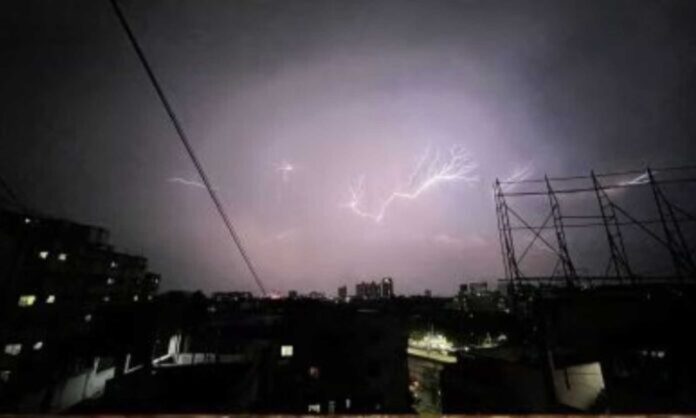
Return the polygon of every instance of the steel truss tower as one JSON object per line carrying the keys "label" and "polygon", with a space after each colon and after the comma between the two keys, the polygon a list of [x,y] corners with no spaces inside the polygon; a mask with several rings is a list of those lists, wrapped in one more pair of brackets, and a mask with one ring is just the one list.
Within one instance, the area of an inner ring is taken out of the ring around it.
{"label": "steel truss tower", "polygon": [[[534,281],[556,285],[562,281],[568,288],[582,283],[595,284],[635,284],[655,279],[688,281],[696,283],[696,266],[683,227],[686,222],[696,223],[696,216],[671,202],[664,190],[664,186],[686,185],[691,186],[696,185],[696,166],[683,167],[671,167],[598,174],[592,171],[589,176],[562,177],[508,181],[496,180],[493,185],[501,252],[506,279],[510,281],[513,293],[524,282]],[[622,229],[626,227],[635,227],[667,250],[670,255],[674,269],[673,275],[654,277],[641,277],[631,267]],[[602,228],[608,247],[608,263],[603,275],[580,277],[570,255],[567,233],[577,228]],[[649,187],[657,209],[657,218],[638,219],[615,202],[622,197],[607,192],[618,189],[626,190]],[[550,207],[550,213],[540,225],[533,225],[509,204],[509,200],[518,197],[545,197]],[[526,275],[520,265],[532,247],[537,247],[555,255],[556,263],[550,275],[542,277]],[[597,200],[599,213],[564,215],[561,211],[562,197],[573,194],[590,194]],[[515,243],[522,242],[514,236],[520,232],[532,235],[525,248],[518,253]],[[546,230],[553,230],[556,238],[555,246],[542,235]],[[661,225],[661,233],[655,232],[649,225]],[[628,176],[632,179],[623,181],[611,180]],[[560,266],[562,277],[555,275]],[[524,186],[527,190],[519,190],[519,186]],[[691,177],[682,174],[691,173]]]}

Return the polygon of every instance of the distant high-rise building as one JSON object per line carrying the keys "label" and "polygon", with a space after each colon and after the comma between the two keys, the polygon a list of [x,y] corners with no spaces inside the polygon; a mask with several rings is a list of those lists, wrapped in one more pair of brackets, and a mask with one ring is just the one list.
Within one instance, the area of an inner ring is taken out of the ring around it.
{"label": "distant high-rise building", "polygon": [[386,298],[391,298],[394,296],[393,279],[390,277],[386,277],[382,279],[381,288],[381,297]]}
{"label": "distant high-rise building", "polygon": [[325,293],[316,291],[312,291],[308,294],[308,298],[318,300],[322,300],[326,299]]}
{"label": "distant high-rise building", "polygon": [[393,296],[393,283],[391,278],[385,278],[381,283],[375,282],[361,282],[356,285],[356,298],[373,300],[383,298],[388,298]]}
{"label": "distant high-rise building", "polygon": [[342,301],[346,301],[348,299],[348,295],[347,286],[342,286],[338,288],[338,299]]}
{"label": "distant high-rise building", "polygon": [[467,294],[469,290],[468,288],[468,284],[460,284],[459,289],[458,295],[463,295]]}
{"label": "distant high-rise building", "polygon": [[479,282],[469,283],[469,289],[470,293],[474,294],[478,294],[485,293],[488,291],[488,283],[484,281]]}

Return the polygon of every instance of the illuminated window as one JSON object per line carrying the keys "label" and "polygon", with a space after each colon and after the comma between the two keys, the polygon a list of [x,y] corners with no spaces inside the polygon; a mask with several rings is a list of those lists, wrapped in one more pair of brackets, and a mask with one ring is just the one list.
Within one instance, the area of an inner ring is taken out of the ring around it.
{"label": "illuminated window", "polygon": [[90,322],[92,319],[92,315],[90,314],[86,314],[84,317],[85,322]]}
{"label": "illuminated window", "polygon": [[351,405],[351,400],[350,398],[346,398],[345,403],[345,407],[346,409],[350,409]]}
{"label": "illuminated window", "polygon": [[43,346],[43,342],[42,341],[38,341],[33,345],[33,349],[36,351],[41,350]]}
{"label": "illuminated window", "polygon": [[319,368],[315,366],[311,366],[308,371],[309,376],[316,379],[317,378],[319,378],[320,372]]}
{"label": "illuminated window", "polygon": [[4,351],[6,354],[15,356],[20,354],[22,349],[22,345],[20,344],[8,344],[6,345],[5,346]]}
{"label": "illuminated window", "polygon": [[110,266],[111,268],[115,268],[119,265],[114,261],[111,261]]}
{"label": "illuminated window", "polygon": [[138,295],[134,295],[133,297],[133,301],[137,302],[139,300],[139,296]]}
{"label": "illuminated window", "polygon": [[101,299],[105,302],[109,302],[110,300],[110,296],[105,296]]}
{"label": "illuminated window", "polygon": [[58,260],[63,262],[67,260],[67,254],[63,253],[60,253],[58,256]]}
{"label": "illuminated window", "polygon": [[308,412],[312,412],[321,413],[321,404],[309,404],[308,407]]}
{"label": "illuminated window", "polygon": [[282,346],[281,347],[281,357],[292,357],[294,353],[294,347],[291,345],[284,345]]}
{"label": "illuminated window", "polygon": [[152,295],[148,295],[147,299],[150,301],[153,299]]}
{"label": "illuminated window", "polygon": [[31,219],[29,218],[25,218],[24,220],[25,224],[27,224],[31,223]]}
{"label": "illuminated window", "polygon": [[31,306],[35,303],[36,297],[35,295],[21,295],[18,302],[18,306],[23,307],[27,307]]}
{"label": "illuminated window", "polygon": [[9,381],[11,373],[11,371],[7,370],[4,370],[0,371],[0,381],[7,382]]}
{"label": "illuminated window", "polygon": [[46,303],[48,304],[52,304],[54,303],[56,299],[55,295],[49,295],[46,299]]}
{"label": "illuminated window", "polygon": [[108,278],[107,279],[107,285],[113,285],[115,282],[116,281],[112,278],[110,277]]}
{"label": "illuminated window", "polygon": [[47,259],[49,255],[49,252],[47,251],[40,251],[39,253],[39,257],[42,259]]}

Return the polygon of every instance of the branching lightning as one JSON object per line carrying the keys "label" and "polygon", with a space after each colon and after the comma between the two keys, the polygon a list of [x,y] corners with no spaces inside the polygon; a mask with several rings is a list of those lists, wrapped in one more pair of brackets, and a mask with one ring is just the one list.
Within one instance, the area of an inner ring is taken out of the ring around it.
{"label": "branching lightning", "polygon": [[478,167],[466,150],[459,146],[454,146],[444,156],[437,149],[432,153],[429,147],[420,159],[406,182],[391,193],[378,205],[376,210],[370,211],[363,208],[365,191],[365,176],[360,176],[349,188],[350,200],[344,205],[357,215],[379,223],[383,220],[390,205],[397,200],[415,200],[427,190],[441,183],[452,182],[460,182],[472,183],[478,181],[478,177],[474,173]]}

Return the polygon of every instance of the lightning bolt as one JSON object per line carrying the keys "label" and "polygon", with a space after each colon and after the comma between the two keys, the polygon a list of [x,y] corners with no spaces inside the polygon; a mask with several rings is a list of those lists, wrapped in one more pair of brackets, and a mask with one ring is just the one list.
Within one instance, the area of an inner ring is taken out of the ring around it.
{"label": "lightning bolt", "polygon": [[649,183],[649,177],[647,172],[646,172],[630,180],[618,183],[622,186],[628,186],[644,184]]}
{"label": "lightning bolt", "polygon": [[[176,183],[181,184],[186,186],[190,186],[200,188],[205,188],[204,184],[198,181],[193,180],[189,180],[179,177],[172,177],[167,180],[167,181],[171,183]],[[213,187],[212,186],[213,190],[218,190],[218,188],[217,187]]]}
{"label": "lightning bolt", "polygon": [[[519,185],[513,182],[518,182],[523,181],[529,178],[534,172],[534,168],[532,163],[528,163],[527,165],[516,168],[511,175],[503,180],[501,187],[504,193],[512,190]],[[507,183],[511,183],[513,184],[505,184]]]}
{"label": "lightning bolt", "polygon": [[290,175],[295,169],[295,167],[290,163],[286,161],[282,162],[276,166],[276,171],[280,172],[282,177],[283,182],[288,182],[290,177]]}
{"label": "lightning bolt", "polygon": [[344,206],[348,208],[354,213],[359,216],[370,219],[376,223],[380,223],[384,218],[389,207],[397,200],[414,200],[431,188],[441,183],[460,181],[471,183],[478,181],[478,177],[472,173],[479,167],[472,159],[469,153],[462,146],[454,146],[444,157],[438,149],[433,152],[428,148],[418,161],[414,169],[403,186],[398,187],[381,202],[375,211],[364,210],[362,202],[365,192],[365,177],[361,176],[349,187],[350,200]]}

